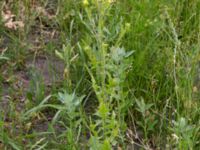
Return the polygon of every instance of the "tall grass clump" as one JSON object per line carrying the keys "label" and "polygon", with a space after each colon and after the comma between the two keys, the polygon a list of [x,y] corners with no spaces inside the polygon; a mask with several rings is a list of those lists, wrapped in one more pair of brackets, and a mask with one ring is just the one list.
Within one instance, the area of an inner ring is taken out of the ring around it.
{"label": "tall grass clump", "polygon": [[[199,43],[199,2],[195,1],[176,1],[170,2],[162,1],[152,2],[146,1],[142,3],[133,1],[126,1],[125,3],[121,3],[121,7],[123,16],[132,23],[130,31],[123,41],[126,48],[136,50],[132,58],[132,64],[133,68],[131,73],[129,73],[129,86],[132,90],[132,94],[136,97],[137,106],[138,104],[137,99],[142,96],[144,100],[144,102],[151,105],[150,109],[146,112],[151,118],[150,125],[155,121],[159,123],[149,132],[147,137],[151,139],[163,148],[167,146],[171,148],[174,146],[180,149],[194,149],[198,147],[199,131],[198,127],[199,125],[197,117],[199,104],[195,98],[198,81],[195,76],[198,67]],[[170,140],[171,137],[175,137],[179,139],[175,143]],[[188,131],[180,129],[180,126],[188,127]],[[140,118],[134,120],[140,126]],[[177,131],[175,125],[179,124],[179,130],[177,134]],[[135,112],[135,107],[130,111]],[[129,11],[126,9],[129,3]],[[195,137],[191,137],[191,132]],[[148,146],[151,141],[148,140]],[[178,123],[182,122],[182,126]],[[148,118],[146,115],[144,118]],[[155,130],[156,127],[159,130]],[[162,136],[163,134],[168,136]]]}

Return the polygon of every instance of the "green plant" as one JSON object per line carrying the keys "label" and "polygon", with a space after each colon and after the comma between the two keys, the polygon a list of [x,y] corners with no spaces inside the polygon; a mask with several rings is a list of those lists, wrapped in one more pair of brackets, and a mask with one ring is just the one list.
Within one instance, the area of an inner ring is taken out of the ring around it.
{"label": "green plant", "polygon": [[70,76],[71,71],[71,67],[72,63],[74,60],[75,58],[76,60],[77,55],[73,56],[73,52],[74,48],[72,47],[70,43],[69,42],[66,46],[64,45],[63,44],[62,52],[59,52],[57,49],[55,52],[56,56],[57,56],[62,60],[64,61],[65,66],[63,75],[65,80],[66,80],[68,87],[68,89],[71,85],[71,74]]}
{"label": "green plant", "polygon": [[79,118],[80,115],[79,110],[77,113],[78,106],[79,108],[81,104],[84,97],[85,96],[79,97],[78,97],[74,94],[76,93],[69,94],[65,92],[63,93],[58,93],[58,99],[64,104],[65,108],[65,110],[63,111],[59,110],[56,114],[53,120],[53,123],[55,123],[55,122],[59,116],[61,114],[65,116],[64,113],[67,113],[69,123],[66,124],[65,122],[62,123],[67,125],[67,127],[66,131],[63,135],[65,138],[66,136],[67,143],[66,148],[69,149],[76,149],[78,144],[79,137],[78,137],[80,133],[75,130],[78,130],[81,126],[81,118]]}
{"label": "green plant", "polygon": [[[80,48],[86,55],[85,66],[90,76],[92,86],[99,104],[94,117],[98,117],[95,121],[91,121],[90,124],[91,137],[89,142],[91,149],[95,149],[96,145],[98,150],[103,148],[108,149],[117,144],[120,138],[121,143],[124,140],[123,133],[126,127],[125,119],[125,115],[128,109],[130,103],[126,101],[127,99],[127,94],[123,88],[127,70],[130,65],[127,59],[134,51],[126,52],[123,46],[121,49],[121,40],[130,27],[130,23],[123,24],[122,22],[118,23],[113,21],[109,22],[110,17],[112,8],[112,4],[108,1],[92,1],[87,4],[85,1],[83,4],[85,8],[86,17],[80,14],[80,18],[82,22],[85,26],[88,32],[85,36],[81,43]],[[105,25],[107,22],[110,25],[112,25],[111,28],[106,28]],[[110,32],[112,39],[107,38]]]}
{"label": "green plant", "polygon": [[9,60],[9,58],[3,55],[6,55],[3,53],[5,53],[7,49],[6,49],[4,50],[3,50],[0,56],[0,60]]}
{"label": "green plant", "polygon": [[195,148],[196,135],[198,135],[195,133],[199,132],[199,127],[198,127],[194,125],[190,125],[186,119],[181,117],[178,121],[174,121],[173,124],[174,125],[171,129],[171,130],[173,133],[172,135],[176,142],[173,144],[176,144],[179,149],[191,149],[191,150]]}
{"label": "green plant", "polygon": [[150,109],[153,105],[154,104],[145,104],[144,100],[142,97],[140,100],[136,99],[137,108],[135,109],[138,111],[142,114],[142,121],[137,121],[137,124],[141,127],[142,127],[144,134],[144,138],[146,142],[148,139],[148,133],[154,129],[157,123],[157,120],[155,120],[153,115],[151,114]]}
{"label": "green plant", "polygon": [[36,105],[38,104],[44,99],[45,95],[45,89],[44,80],[41,74],[36,68],[32,67],[31,66],[29,73],[31,77],[31,79],[28,92],[27,93],[27,98],[31,101],[35,101]]}

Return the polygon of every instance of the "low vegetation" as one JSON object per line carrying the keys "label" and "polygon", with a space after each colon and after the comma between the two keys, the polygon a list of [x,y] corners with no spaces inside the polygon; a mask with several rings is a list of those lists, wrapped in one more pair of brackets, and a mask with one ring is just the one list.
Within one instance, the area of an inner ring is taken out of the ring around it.
{"label": "low vegetation", "polygon": [[200,79],[199,75],[200,45],[200,0],[166,0],[152,1],[146,0],[140,1],[134,0],[17,0],[0,1],[1,12],[0,19],[0,149],[11,150],[44,150],[48,149],[61,150],[80,150],[84,149],[97,150],[135,150],[139,149],[150,150],[168,149],[187,150],[200,150]]}

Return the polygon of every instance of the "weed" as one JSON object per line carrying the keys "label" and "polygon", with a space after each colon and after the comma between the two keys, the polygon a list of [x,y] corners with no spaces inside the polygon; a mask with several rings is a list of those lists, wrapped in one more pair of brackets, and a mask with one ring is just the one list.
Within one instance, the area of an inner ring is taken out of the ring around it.
{"label": "weed", "polygon": [[[129,0],[60,0],[56,1],[44,0],[24,0],[15,2],[11,0],[0,1],[1,12],[0,19],[0,97],[0,149],[14,149],[18,150],[25,149],[63,149],[70,150],[83,149],[100,150],[123,149],[134,149],[138,146],[142,149],[200,149],[200,121],[199,85],[200,1],[194,0],[165,1],[167,0],[153,1],[145,0],[141,1]],[[43,55],[50,65],[55,63],[56,69],[48,65],[35,65],[36,58]],[[52,83],[49,74],[54,78]],[[48,75],[42,73],[48,70]],[[33,58],[33,62],[28,60]]]}

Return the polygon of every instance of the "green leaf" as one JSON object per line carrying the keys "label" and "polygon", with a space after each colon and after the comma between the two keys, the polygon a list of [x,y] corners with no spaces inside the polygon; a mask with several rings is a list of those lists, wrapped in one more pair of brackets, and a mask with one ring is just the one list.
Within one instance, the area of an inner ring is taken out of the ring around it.
{"label": "green leaf", "polygon": [[108,114],[109,114],[109,109],[107,105],[105,104],[107,103],[101,102],[98,109],[97,114],[97,115],[103,119],[106,119]]}
{"label": "green leaf", "polygon": [[56,56],[63,60],[64,60],[63,54],[60,52],[56,50],[55,51]]}
{"label": "green leaf", "polygon": [[104,142],[101,147],[101,150],[111,150],[112,148],[110,143],[107,138],[106,140],[105,138]]}
{"label": "green leaf", "polygon": [[0,56],[0,60],[9,60],[9,58],[8,57]]}

